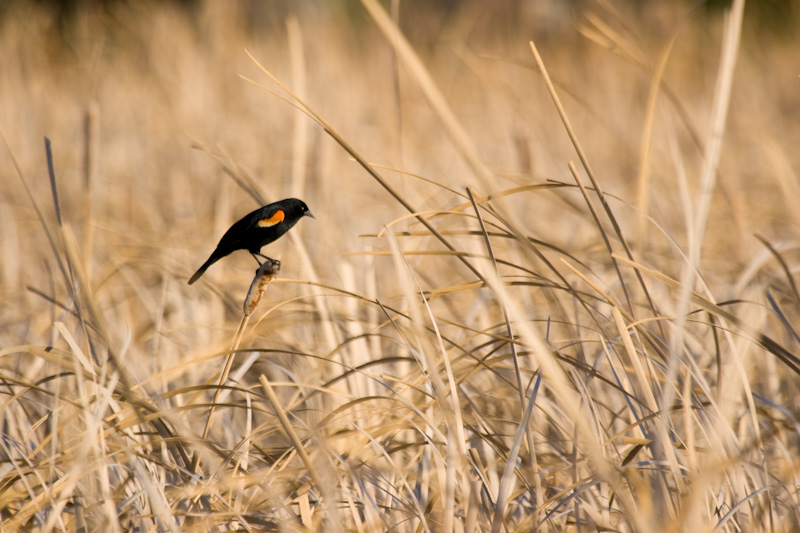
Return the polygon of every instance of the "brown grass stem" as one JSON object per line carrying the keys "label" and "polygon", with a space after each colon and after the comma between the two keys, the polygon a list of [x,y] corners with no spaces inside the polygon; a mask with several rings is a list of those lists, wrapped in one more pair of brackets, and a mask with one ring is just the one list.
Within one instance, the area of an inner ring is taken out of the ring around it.
{"label": "brown grass stem", "polygon": [[[250,317],[256,309],[269,285],[279,273],[281,265],[279,261],[267,258],[258,269],[245,298],[243,306],[243,315],[233,339],[227,358],[212,400],[201,437],[202,440],[207,440],[216,406],[228,377],[236,354],[239,349],[242,338]],[[198,455],[195,455],[192,465],[192,471],[196,472],[199,465]]]}

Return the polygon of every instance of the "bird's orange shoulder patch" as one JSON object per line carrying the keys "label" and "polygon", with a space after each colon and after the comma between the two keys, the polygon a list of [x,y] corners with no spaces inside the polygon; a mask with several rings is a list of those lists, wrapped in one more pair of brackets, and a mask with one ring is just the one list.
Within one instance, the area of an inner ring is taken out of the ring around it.
{"label": "bird's orange shoulder patch", "polygon": [[263,228],[270,227],[274,226],[281,222],[285,219],[285,214],[283,210],[277,210],[275,214],[268,218],[262,219],[257,222],[258,226]]}

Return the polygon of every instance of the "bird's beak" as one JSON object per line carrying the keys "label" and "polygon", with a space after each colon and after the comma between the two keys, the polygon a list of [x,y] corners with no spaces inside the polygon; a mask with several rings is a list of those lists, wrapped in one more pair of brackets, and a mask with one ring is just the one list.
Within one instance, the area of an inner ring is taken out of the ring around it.
{"label": "bird's beak", "polygon": [[315,219],[315,217],[310,211],[306,211],[304,214],[304,215]]}

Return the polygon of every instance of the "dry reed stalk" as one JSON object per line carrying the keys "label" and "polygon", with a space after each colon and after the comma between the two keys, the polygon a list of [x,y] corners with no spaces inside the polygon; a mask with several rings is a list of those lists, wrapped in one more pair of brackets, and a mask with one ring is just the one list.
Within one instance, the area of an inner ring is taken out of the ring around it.
{"label": "dry reed stalk", "polygon": [[[280,270],[280,261],[267,258],[258,269],[249,289],[243,304],[243,316],[236,333],[230,350],[213,399],[208,414],[202,435],[202,440],[206,439],[210,430],[212,419],[216,405],[228,376],[245,328],[251,316],[256,309],[269,285],[275,278]],[[198,457],[196,454],[192,466],[195,473],[198,465]]]}

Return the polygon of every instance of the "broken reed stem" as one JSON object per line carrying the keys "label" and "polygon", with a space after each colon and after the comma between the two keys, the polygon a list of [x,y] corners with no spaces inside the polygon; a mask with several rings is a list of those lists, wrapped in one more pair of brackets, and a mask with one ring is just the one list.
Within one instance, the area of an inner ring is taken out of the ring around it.
{"label": "broken reed stem", "polygon": [[[209,411],[202,436],[203,441],[207,438],[210,428],[213,415],[224,384],[227,379],[244,331],[250,317],[256,309],[268,286],[280,271],[281,265],[280,261],[267,258],[257,271],[246,296],[243,306],[243,316],[236,333],[231,347],[212,402]],[[198,463],[198,458],[196,454],[192,466],[195,473]]]}
{"label": "broken reed stem", "polygon": [[266,258],[264,262],[257,271],[249,289],[243,305],[244,318],[248,318],[256,309],[268,286],[280,271],[281,267],[280,261],[268,258]]}

